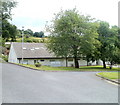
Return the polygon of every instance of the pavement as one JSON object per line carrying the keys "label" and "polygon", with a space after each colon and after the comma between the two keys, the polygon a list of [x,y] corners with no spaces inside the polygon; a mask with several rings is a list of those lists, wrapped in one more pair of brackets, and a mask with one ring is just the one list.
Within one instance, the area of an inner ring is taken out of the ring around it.
{"label": "pavement", "polygon": [[11,64],[3,64],[2,75],[2,101],[4,103],[118,103],[118,86],[108,83],[105,81],[96,76],[96,72],[53,72],[37,71]]}

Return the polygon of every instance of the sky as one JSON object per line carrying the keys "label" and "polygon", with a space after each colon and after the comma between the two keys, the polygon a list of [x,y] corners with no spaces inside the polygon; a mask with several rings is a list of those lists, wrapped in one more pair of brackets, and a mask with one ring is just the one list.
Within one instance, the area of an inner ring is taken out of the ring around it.
{"label": "sky", "polygon": [[13,14],[11,23],[17,26],[19,28],[17,29],[22,29],[22,26],[24,26],[24,29],[30,29],[34,31],[34,32],[38,32],[43,31],[45,32],[45,28],[46,22],[47,20],[49,25],[50,21],[54,18],[54,13],[58,13],[61,9],[65,10],[68,9],[72,9],[76,7],[80,14],[85,15],[89,15],[92,17],[97,19],[98,20],[106,21],[107,22],[111,25],[118,25],[118,1],[120,0],[14,0],[18,2],[17,7],[13,8],[12,13]]}

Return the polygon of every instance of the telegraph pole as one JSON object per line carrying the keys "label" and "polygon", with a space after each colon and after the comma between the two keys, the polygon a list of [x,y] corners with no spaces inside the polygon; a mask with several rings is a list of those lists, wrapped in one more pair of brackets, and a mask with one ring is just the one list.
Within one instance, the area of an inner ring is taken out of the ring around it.
{"label": "telegraph pole", "polygon": [[23,50],[24,38],[24,26],[22,26],[22,65],[23,63]]}

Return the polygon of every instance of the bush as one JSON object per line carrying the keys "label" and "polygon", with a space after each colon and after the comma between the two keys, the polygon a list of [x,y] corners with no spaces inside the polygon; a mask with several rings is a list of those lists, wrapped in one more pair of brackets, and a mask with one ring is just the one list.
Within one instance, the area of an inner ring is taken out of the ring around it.
{"label": "bush", "polygon": [[8,56],[2,55],[2,59],[7,62],[8,62]]}
{"label": "bush", "polygon": [[27,38],[26,39],[25,37],[24,42],[33,42],[31,39]]}
{"label": "bush", "polygon": [[40,67],[42,65],[38,62],[36,63],[35,64],[36,67]]}
{"label": "bush", "polygon": [[35,43],[38,43],[41,42],[37,39],[36,39],[31,40]]}

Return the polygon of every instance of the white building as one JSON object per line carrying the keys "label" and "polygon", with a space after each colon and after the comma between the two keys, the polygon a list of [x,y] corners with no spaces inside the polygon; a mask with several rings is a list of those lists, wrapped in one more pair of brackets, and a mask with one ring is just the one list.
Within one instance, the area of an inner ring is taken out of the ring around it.
{"label": "white building", "polygon": [[[53,66],[66,66],[66,59],[61,57],[57,57],[53,54],[55,53],[49,53],[49,52],[46,47],[44,43],[24,43],[22,48],[22,43],[13,42],[11,45],[8,61],[8,62],[15,63],[22,63],[22,57],[23,59],[23,64],[30,64],[34,65],[37,62],[41,63],[42,65]],[[68,58],[67,61],[67,65],[70,66],[74,66],[74,59],[72,58]],[[78,61],[80,66],[87,65],[87,61],[81,59],[79,60]],[[91,65],[96,65],[96,62],[94,62],[92,63],[91,61]],[[100,65],[100,62],[99,63]]]}

